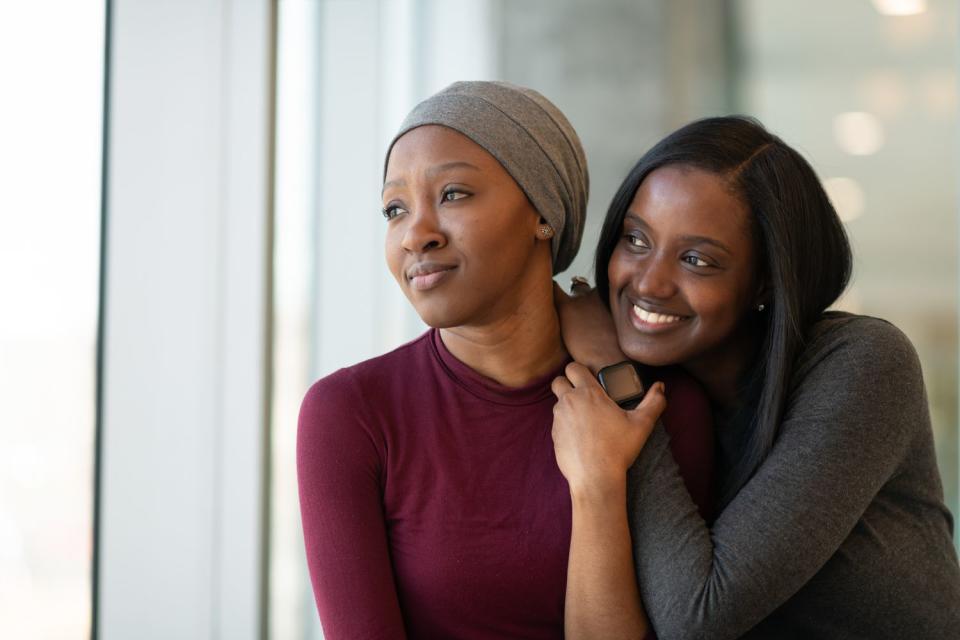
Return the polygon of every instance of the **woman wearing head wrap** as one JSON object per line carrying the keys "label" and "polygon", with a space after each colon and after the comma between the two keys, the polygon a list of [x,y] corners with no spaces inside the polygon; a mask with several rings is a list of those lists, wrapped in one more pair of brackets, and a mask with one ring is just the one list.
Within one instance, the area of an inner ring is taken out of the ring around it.
{"label": "woman wearing head wrap", "polygon": [[[556,463],[551,433],[554,398],[549,385],[569,362],[553,301],[552,275],[569,265],[580,243],[588,191],[587,167],[578,138],[564,116],[537,92],[504,83],[456,83],[414,108],[387,152],[383,190],[387,264],[402,290],[431,329],[419,338],[387,354],[337,372],[315,383],[303,400],[298,431],[298,472],[306,551],[317,604],[327,638],[562,638],[571,516],[569,488]],[[685,424],[696,403],[680,402],[684,415],[665,413],[664,423]],[[664,401],[657,392],[640,409],[655,417]],[[693,455],[677,456],[683,471],[700,462]],[[686,393],[678,383],[670,393]]]}

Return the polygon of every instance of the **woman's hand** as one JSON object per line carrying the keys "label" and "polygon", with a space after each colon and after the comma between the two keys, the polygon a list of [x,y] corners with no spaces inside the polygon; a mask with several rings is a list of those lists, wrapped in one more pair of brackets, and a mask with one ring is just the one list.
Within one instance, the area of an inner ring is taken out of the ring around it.
{"label": "woman's hand", "polygon": [[588,369],[581,364],[575,362],[568,365],[563,376],[556,378],[552,384],[552,390],[558,399],[555,406],[552,434],[558,466],[567,480],[574,497],[602,497],[610,493],[623,490],[627,471],[641,451],[659,417],[666,407],[663,384],[659,381],[651,387],[640,404],[632,410],[625,411],[612,401]]}
{"label": "woman's hand", "polygon": [[596,290],[589,287],[585,280],[576,277],[571,288],[572,296],[565,293],[561,287],[554,282],[554,299],[560,320],[562,338],[569,353],[576,361],[584,364],[596,373],[603,367],[621,362],[627,359],[619,347],[615,326],[609,312],[602,302]]}

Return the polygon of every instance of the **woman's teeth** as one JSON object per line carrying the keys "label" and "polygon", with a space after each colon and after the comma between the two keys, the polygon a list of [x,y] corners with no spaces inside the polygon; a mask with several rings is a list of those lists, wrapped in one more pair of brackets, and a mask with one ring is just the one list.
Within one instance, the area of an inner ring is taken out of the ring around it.
{"label": "woman's teeth", "polygon": [[679,316],[649,312],[634,304],[633,308],[634,312],[641,321],[652,324],[667,324],[677,322],[683,318]]}

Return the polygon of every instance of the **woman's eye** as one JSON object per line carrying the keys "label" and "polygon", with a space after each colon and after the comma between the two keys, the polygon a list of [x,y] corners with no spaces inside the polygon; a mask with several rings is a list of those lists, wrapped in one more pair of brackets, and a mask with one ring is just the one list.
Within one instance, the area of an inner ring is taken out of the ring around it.
{"label": "woman's eye", "polygon": [[441,198],[442,202],[450,202],[462,199],[468,197],[469,194],[465,193],[465,192],[452,189],[443,192]]}
{"label": "woman's eye", "polygon": [[625,239],[630,246],[637,248],[649,248],[647,244],[645,239],[641,236],[634,234],[629,233],[625,235]]}
{"label": "woman's eye", "polygon": [[696,255],[687,255],[682,259],[689,264],[696,267],[705,267],[712,266],[708,262]]}
{"label": "woman's eye", "polygon": [[396,204],[390,204],[382,209],[382,213],[385,219],[390,220],[407,211],[401,206]]}

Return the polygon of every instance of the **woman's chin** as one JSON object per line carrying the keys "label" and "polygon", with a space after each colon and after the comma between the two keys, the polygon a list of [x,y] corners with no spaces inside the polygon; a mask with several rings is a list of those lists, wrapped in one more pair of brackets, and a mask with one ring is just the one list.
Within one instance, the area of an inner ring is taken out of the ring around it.
{"label": "woman's chin", "polygon": [[632,353],[628,352],[625,354],[633,361],[651,367],[661,367],[670,366],[677,363],[672,358],[659,357],[656,355],[651,355],[647,352],[637,351]]}
{"label": "woman's chin", "polygon": [[434,329],[444,329],[469,324],[469,315],[462,313],[462,310],[451,308],[451,305],[443,304],[436,304],[437,300],[430,303],[425,303],[415,304],[414,308],[418,315],[425,324]]}
{"label": "woman's chin", "polygon": [[623,332],[618,331],[618,338],[621,349],[630,360],[652,367],[660,367],[672,365],[677,363],[676,355],[673,350],[663,349],[662,345],[652,344],[650,340],[639,339],[636,335],[623,336]]}

